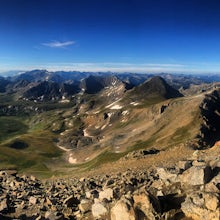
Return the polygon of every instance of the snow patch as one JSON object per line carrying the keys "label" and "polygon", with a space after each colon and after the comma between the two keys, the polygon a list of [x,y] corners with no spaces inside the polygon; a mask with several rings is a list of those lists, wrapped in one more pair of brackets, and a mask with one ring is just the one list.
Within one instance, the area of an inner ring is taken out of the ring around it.
{"label": "snow patch", "polygon": [[115,110],[122,109],[123,107],[117,104],[115,106],[114,104],[111,108],[110,106],[110,109]]}
{"label": "snow patch", "polygon": [[113,114],[114,113],[107,113],[108,117],[110,118]]}
{"label": "snow patch", "polygon": [[96,111],[96,112],[93,113],[96,114],[100,113],[100,111]]}
{"label": "snow patch", "polygon": [[115,79],[112,83],[113,86],[115,86],[117,82]]}
{"label": "snow patch", "polygon": [[136,106],[140,104],[136,102],[135,102],[131,102],[130,104],[134,106]]}
{"label": "snow patch", "polygon": [[85,128],[83,131],[84,138],[85,137],[93,137],[91,136],[90,136],[86,130]]}
{"label": "snow patch", "polygon": [[128,114],[129,112],[130,111],[126,110],[122,112],[123,117],[124,116]]}
{"label": "snow patch", "polygon": [[77,159],[75,157],[74,159],[71,153],[69,156],[68,162],[72,164],[76,164],[77,163]]}
{"label": "snow patch", "polygon": [[102,126],[101,129],[102,131],[106,126],[106,124]]}
{"label": "snow patch", "polygon": [[70,126],[73,126],[73,124],[74,123],[70,122],[69,121],[68,126],[72,127]]}
{"label": "snow patch", "polygon": [[61,103],[69,103],[70,101],[71,100],[63,99],[60,101],[58,102]]}
{"label": "snow patch", "polygon": [[120,101],[121,99],[121,98],[112,103],[107,106],[106,107],[106,108],[110,108],[116,105],[116,103]]}
{"label": "snow patch", "polygon": [[62,136],[66,135],[70,130],[66,130],[61,133],[59,134]]}

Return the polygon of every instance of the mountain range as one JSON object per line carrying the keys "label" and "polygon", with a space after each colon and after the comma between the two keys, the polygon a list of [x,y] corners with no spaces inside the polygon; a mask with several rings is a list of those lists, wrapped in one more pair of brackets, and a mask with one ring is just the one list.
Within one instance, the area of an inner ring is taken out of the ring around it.
{"label": "mountain range", "polygon": [[187,156],[188,149],[203,149],[213,146],[218,139],[220,132],[220,123],[219,89],[220,83],[211,81],[218,78],[184,75],[175,75],[162,73],[157,75],[147,74],[116,73],[60,72],[49,72],[45,70],[35,70],[8,77],[0,77],[0,153],[1,157],[0,168],[15,168],[23,172],[29,172],[42,175],[51,175],[57,172],[67,173],[73,170],[92,169],[114,161],[116,165],[122,158],[134,151],[142,149],[157,149],[150,152],[157,152],[164,151],[168,154],[173,147],[180,147]]}

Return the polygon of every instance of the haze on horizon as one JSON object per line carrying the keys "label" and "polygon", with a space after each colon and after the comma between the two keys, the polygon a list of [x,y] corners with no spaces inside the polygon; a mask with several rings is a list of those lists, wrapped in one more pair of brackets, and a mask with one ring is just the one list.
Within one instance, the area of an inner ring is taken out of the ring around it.
{"label": "haze on horizon", "polygon": [[204,73],[220,73],[220,12],[220,1],[214,0],[109,0],[1,0],[0,5],[0,72],[16,70],[46,69],[52,71],[61,70],[131,72],[138,72],[142,73],[153,72]]}

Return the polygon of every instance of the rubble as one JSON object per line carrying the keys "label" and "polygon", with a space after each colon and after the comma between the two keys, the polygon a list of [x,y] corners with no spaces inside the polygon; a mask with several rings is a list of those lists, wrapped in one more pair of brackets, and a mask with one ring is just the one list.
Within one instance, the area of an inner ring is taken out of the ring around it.
{"label": "rubble", "polygon": [[34,177],[22,176],[15,172],[9,171],[0,171],[0,219],[46,219],[50,220],[55,219],[100,219],[113,220],[128,219],[132,220],[145,219],[155,220],[160,219],[180,219],[185,217],[197,220],[214,220],[220,219],[220,172],[219,168],[220,160],[220,156],[212,163],[212,159],[201,162],[196,160],[180,161],[173,167],[157,167],[150,170],[133,170],[129,169],[125,172],[121,173],[120,172],[110,175],[102,175],[77,179],[77,178],[50,179],[42,181]]}

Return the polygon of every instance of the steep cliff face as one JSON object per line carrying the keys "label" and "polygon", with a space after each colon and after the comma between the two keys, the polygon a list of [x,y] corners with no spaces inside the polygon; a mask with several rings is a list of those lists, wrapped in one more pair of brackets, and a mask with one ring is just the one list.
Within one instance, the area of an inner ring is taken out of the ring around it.
{"label": "steep cliff face", "polygon": [[205,147],[209,147],[214,145],[216,141],[220,140],[220,89],[216,90],[215,90],[211,93],[206,95],[203,101],[200,106],[200,109],[203,120],[203,122],[201,126],[200,133],[198,136],[200,138],[199,145],[201,148]]}

